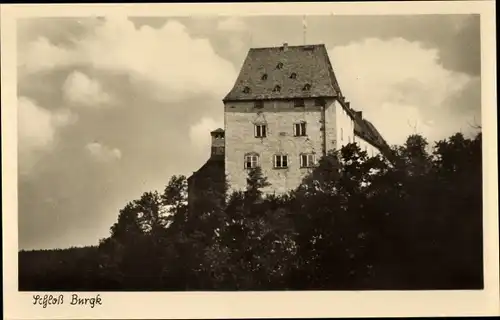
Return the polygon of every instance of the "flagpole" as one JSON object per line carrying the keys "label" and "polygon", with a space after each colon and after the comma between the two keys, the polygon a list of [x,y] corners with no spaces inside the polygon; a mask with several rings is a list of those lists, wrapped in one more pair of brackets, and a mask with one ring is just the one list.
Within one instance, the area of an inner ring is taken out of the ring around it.
{"label": "flagpole", "polygon": [[304,14],[303,18],[303,22],[302,20],[303,26],[303,45],[306,45],[306,32],[307,28],[306,17]]}

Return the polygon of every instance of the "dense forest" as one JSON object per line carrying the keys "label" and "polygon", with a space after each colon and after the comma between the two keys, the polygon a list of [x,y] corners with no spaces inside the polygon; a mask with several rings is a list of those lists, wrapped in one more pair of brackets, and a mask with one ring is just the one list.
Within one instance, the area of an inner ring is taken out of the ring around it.
{"label": "dense forest", "polygon": [[317,166],[297,189],[283,196],[263,195],[261,189],[269,184],[258,168],[249,172],[246,190],[229,194],[218,188],[207,189],[202,204],[195,213],[187,214],[187,181],[185,176],[173,176],[162,192],[152,191],[129,203],[121,210],[108,238],[103,239],[94,247],[41,251],[20,251],[19,256],[19,290],[133,291],[234,290],[382,290],[483,289],[482,208],[482,133],[468,139],[458,133],[431,146],[419,135],[411,135],[403,145],[392,147],[389,158],[369,157],[353,143],[322,158]]}

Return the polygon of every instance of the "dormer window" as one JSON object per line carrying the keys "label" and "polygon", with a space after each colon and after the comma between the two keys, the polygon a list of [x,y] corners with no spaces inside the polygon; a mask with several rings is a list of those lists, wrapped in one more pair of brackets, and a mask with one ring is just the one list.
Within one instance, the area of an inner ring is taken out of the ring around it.
{"label": "dormer window", "polygon": [[303,88],[303,91],[309,91],[311,89],[311,85],[309,84],[305,84]]}
{"label": "dormer window", "polygon": [[263,74],[261,77],[261,80],[267,80],[268,76],[267,74]]}
{"label": "dormer window", "polygon": [[283,67],[283,63],[279,62],[276,67],[276,69],[282,69]]}
{"label": "dormer window", "polygon": [[245,86],[243,89],[243,93],[247,93],[246,94],[250,93],[251,90],[250,89],[248,86]]}
{"label": "dormer window", "polygon": [[278,85],[276,85],[273,90],[273,92],[280,92],[281,91],[281,87]]}
{"label": "dormer window", "polygon": [[291,73],[290,78],[291,79],[296,79],[297,75],[296,73]]}

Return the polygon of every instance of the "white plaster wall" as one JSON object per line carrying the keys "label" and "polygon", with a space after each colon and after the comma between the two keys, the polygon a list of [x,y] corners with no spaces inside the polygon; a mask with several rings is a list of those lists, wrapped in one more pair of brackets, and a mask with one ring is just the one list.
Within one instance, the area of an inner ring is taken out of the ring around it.
{"label": "white plaster wall", "polygon": [[368,156],[368,157],[372,157],[378,155],[380,151],[375,147],[365,140],[358,136],[356,136],[355,139],[356,142],[362,151],[366,151]]}
{"label": "white plaster wall", "polygon": [[350,143],[354,143],[354,122],[343,107],[342,107],[338,101],[335,101],[334,103],[336,107],[337,131],[337,143],[336,148],[337,150]]}
{"label": "white plaster wall", "polygon": [[[305,108],[295,108],[292,101],[276,101],[265,101],[263,109],[255,109],[253,101],[243,102],[225,102],[225,162],[226,174],[231,190],[244,190],[246,186],[246,181],[248,170],[244,168],[244,158],[246,153],[255,152],[260,155],[260,165],[264,174],[272,185],[263,191],[270,192],[283,193],[298,186],[302,180],[311,169],[300,168],[300,161],[299,157],[301,153],[315,153],[318,161],[322,154],[323,144],[323,133],[321,129],[322,112],[320,107],[315,105],[313,100],[305,100]],[[274,155],[280,153],[288,155],[288,169],[273,169]],[[307,137],[294,137],[294,123],[305,120],[307,124]],[[267,138],[254,138],[254,123],[267,123]]]}

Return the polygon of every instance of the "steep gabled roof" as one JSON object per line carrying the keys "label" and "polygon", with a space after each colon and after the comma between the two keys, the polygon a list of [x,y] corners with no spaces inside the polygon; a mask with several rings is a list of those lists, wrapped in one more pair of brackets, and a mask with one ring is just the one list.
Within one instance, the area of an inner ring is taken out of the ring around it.
{"label": "steep gabled roof", "polygon": [[384,155],[388,156],[389,146],[385,140],[379,132],[371,122],[367,120],[362,118],[354,109],[349,109],[353,111],[354,117],[354,133],[359,137],[368,142],[372,145],[378,148]]}
{"label": "steep gabled roof", "polygon": [[250,49],[232,89],[222,101],[252,100],[259,99],[278,99],[320,97],[336,97],[341,94],[325,45],[290,46],[286,45],[279,47],[257,48]]}
{"label": "steep gabled roof", "polygon": [[225,164],[224,156],[212,155],[197,171],[193,172],[193,174],[186,179],[190,181],[198,176],[202,175],[207,172],[210,172],[214,170],[220,169],[224,170]]}

